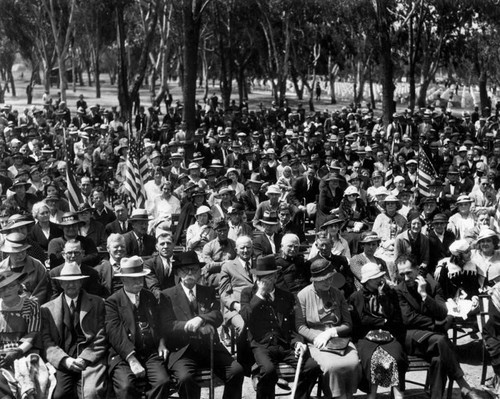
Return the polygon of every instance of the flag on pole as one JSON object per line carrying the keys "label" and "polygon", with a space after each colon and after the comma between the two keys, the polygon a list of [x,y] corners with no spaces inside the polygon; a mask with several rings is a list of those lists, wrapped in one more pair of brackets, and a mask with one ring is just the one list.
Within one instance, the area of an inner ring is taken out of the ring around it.
{"label": "flag on pole", "polygon": [[437,174],[433,166],[424,150],[419,145],[417,178],[418,182],[418,189],[421,195],[426,196],[430,196],[430,192],[429,185],[431,181],[437,177]]}
{"label": "flag on pole", "polygon": [[67,136],[66,129],[64,129],[63,132],[64,148],[66,156],[67,162],[66,175],[67,189],[67,193],[66,193],[69,204],[70,211],[75,212],[77,211],[80,204],[83,203],[83,199],[80,188],[77,183],[74,176],[73,172],[74,166],[73,162],[74,158],[73,152],[71,146],[71,142],[67,140]]}
{"label": "flag on pole", "polygon": [[133,205],[136,209],[145,207],[145,196],[143,191],[144,179],[145,176],[148,172],[147,160],[145,158],[140,133],[137,139],[129,135],[129,151],[126,162],[125,171],[124,189]]}
{"label": "flag on pole", "polygon": [[394,182],[393,167],[392,161],[388,166],[386,171],[385,174],[384,180],[385,182],[384,184],[387,189],[390,189]]}

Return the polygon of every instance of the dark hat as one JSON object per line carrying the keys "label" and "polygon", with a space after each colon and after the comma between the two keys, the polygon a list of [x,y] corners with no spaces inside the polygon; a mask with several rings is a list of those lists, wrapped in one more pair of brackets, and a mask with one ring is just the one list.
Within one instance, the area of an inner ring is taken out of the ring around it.
{"label": "dark hat", "polygon": [[217,221],[216,220],[214,224],[214,228],[215,230],[220,229],[227,229],[229,226],[225,219],[221,219]]}
{"label": "dark hat", "polygon": [[448,218],[445,214],[441,213],[437,213],[439,214],[434,215],[432,222],[433,223],[446,223],[448,222]]}
{"label": "dark hat", "polygon": [[257,258],[257,260],[254,268],[249,271],[254,275],[259,276],[263,276],[275,273],[282,269],[281,267],[276,265],[275,254],[264,256]]}
{"label": "dark hat", "polygon": [[428,196],[430,197],[425,197],[421,202],[422,206],[423,204],[432,203],[437,203],[437,198],[434,196]]}
{"label": "dark hat", "polygon": [[343,220],[339,215],[331,215],[329,220],[328,220],[320,226],[320,229],[324,229],[328,227],[329,226],[336,224],[341,224],[345,222],[344,218]]}
{"label": "dark hat", "polygon": [[85,222],[80,221],[76,212],[66,212],[62,215],[61,219],[62,221],[58,224],[61,226],[71,226],[75,224],[80,224]]}
{"label": "dark hat", "polygon": [[24,186],[27,190],[30,186],[31,188],[31,183],[25,181],[20,179],[15,179],[11,187],[13,188],[17,187],[21,187]]}
{"label": "dark hat", "polygon": [[203,196],[207,195],[206,191],[202,188],[197,186],[191,194],[192,197],[197,196]]}
{"label": "dark hat", "polygon": [[310,271],[311,275],[310,282],[319,281],[323,281],[335,275],[333,282],[333,286],[339,289],[345,285],[346,281],[344,276],[340,273],[336,272],[332,263],[326,259],[317,259],[311,264]]}
{"label": "dark hat", "polygon": [[195,251],[185,251],[187,252],[183,252],[175,254],[174,253],[173,264],[173,268],[181,268],[185,266],[192,266],[197,265],[201,267],[201,266],[205,265],[205,263],[199,261],[198,256]]}
{"label": "dark hat", "polygon": [[360,242],[361,243],[363,244],[373,242],[380,242],[381,240],[381,238],[375,232],[371,231],[367,231],[362,234]]}

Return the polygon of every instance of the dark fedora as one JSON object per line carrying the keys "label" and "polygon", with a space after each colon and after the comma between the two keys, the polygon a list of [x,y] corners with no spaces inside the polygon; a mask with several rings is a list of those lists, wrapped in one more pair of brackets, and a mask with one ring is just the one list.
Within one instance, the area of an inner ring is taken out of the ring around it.
{"label": "dark fedora", "polygon": [[76,212],[66,212],[62,215],[61,219],[61,223],[60,221],[59,226],[70,226],[76,224],[81,224],[85,222],[80,221]]}
{"label": "dark fedora", "polygon": [[254,275],[258,276],[262,276],[271,274],[275,273],[282,268],[276,264],[276,260],[274,254],[264,256],[257,258],[257,260],[254,268],[249,271]]}
{"label": "dark fedora", "polygon": [[433,225],[435,223],[448,223],[448,218],[445,214],[439,213],[435,215],[434,216],[432,221]]}
{"label": "dark fedora", "polygon": [[181,268],[187,266],[201,266],[205,265],[205,262],[200,262],[198,257],[195,251],[185,251],[187,252],[183,252],[175,254],[174,253],[173,264],[173,268]]}
{"label": "dark fedora", "polygon": [[333,280],[333,286],[336,288],[340,288],[345,285],[346,281],[344,276],[340,273],[336,272],[332,263],[326,259],[316,259],[311,265],[310,271],[311,275],[310,282],[319,281],[323,281],[333,276],[335,277]]}

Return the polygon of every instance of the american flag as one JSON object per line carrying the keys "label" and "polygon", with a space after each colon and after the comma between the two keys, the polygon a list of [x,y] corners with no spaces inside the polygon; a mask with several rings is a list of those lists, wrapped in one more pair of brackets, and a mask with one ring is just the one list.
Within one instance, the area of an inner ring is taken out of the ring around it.
{"label": "american flag", "polygon": [[133,138],[130,134],[129,143],[129,151],[126,162],[125,178],[124,183],[124,189],[128,195],[129,199],[133,204],[136,209],[145,207],[145,196],[143,190],[143,186],[149,174],[147,160],[144,154],[142,142],[140,133],[137,138]]}
{"label": "american flag", "polygon": [[418,187],[420,194],[424,196],[430,196],[430,192],[429,185],[432,180],[438,176],[433,166],[424,150],[419,146],[418,161],[418,169],[417,171]]}
{"label": "american flag", "polygon": [[384,180],[385,182],[384,184],[387,189],[390,189],[393,183],[394,176],[393,175],[393,166],[392,161],[388,166],[386,171]]}
{"label": "american flag", "polygon": [[71,147],[71,142],[67,138],[67,133],[65,128],[63,134],[64,145],[64,149],[66,156],[67,162],[66,175],[67,187],[67,191],[66,195],[69,202],[69,207],[72,212],[76,212],[79,206],[83,201],[80,188],[76,182],[73,172],[74,167],[73,164],[74,157],[73,150]]}

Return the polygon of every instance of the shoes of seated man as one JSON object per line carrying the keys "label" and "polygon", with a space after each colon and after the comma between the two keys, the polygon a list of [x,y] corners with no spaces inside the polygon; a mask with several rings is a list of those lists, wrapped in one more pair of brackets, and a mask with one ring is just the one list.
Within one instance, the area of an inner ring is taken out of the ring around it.
{"label": "shoes of seated man", "polygon": [[278,387],[284,390],[288,390],[287,391],[291,390],[291,389],[288,382],[282,378],[279,378],[276,384]]}

